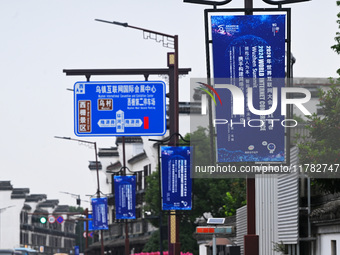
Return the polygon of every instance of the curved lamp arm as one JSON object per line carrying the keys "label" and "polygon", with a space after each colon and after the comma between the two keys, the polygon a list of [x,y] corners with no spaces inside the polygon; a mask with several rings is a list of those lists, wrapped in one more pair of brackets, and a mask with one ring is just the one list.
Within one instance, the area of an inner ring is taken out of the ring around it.
{"label": "curved lamp arm", "polygon": [[216,3],[216,1],[204,0],[184,0],[184,2],[191,3],[201,4],[218,6],[227,4],[231,2],[232,0],[217,1]]}
{"label": "curved lamp arm", "polygon": [[263,0],[265,3],[273,5],[279,5],[286,4],[295,3],[302,2],[311,1],[309,0],[283,0],[279,1],[267,0]]}

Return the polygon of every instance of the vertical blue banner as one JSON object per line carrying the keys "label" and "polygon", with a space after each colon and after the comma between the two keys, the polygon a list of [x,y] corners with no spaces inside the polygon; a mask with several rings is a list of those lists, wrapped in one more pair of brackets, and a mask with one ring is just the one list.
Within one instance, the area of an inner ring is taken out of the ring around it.
{"label": "vertical blue banner", "polygon": [[107,214],[108,216],[107,203],[107,198],[105,197],[101,198],[92,198],[91,202],[92,204],[92,212],[93,218],[92,222],[93,230],[97,230],[108,229],[108,219]]}
{"label": "vertical blue banner", "polygon": [[115,203],[116,215],[116,219],[135,219],[136,217],[135,211],[136,197],[136,177],[134,176],[114,176]]}
{"label": "vertical blue banner", "polygon": [[[243,92],[242,97],[233,97],[230,89],[217,87],[216,91],[222,100],[216,104],[216,109],[217,157],[217,162],[281,162],[285,160],[285,135],[284,118],[281,114],[281,89],[285,84],[285,15],[249,15],[245,16],[211,16],[213,49],[213,60],[215,84],[228,84],[236,87]],[[244,107],[243,114],[235,114],[232,110],[239,101]],[[270,114],[262,115],[264,110],[277,109]],[[249,88],[252,92],[252,96],[249,95]],[[262,111],[260,115],[256,110]],[[249,106],[248,96],[251,102]],[[222,82],[218,78],[223,78]]]}
{"label": "vertical blue banner", "polygon": [[79,246],[74,246],[74,249],[75,255],[79,255]]}
{"label": "vertical blue banner", "polygon": [[[89,218],[88,223],[88,231],[93,231],[94,230],[93,227],[93,223],[92,225],[93,220],[91,219],[93,219],[92,214],[88,214],[88,220]],[[84,222],[84,231],[86,231],[86,222]]]}
{"label": "vertical blue banner", "polygon": [[191,147],[187,146],[171,147],[173,146],[165,146],[161,148],[161,157],[162,163],[161,165],[162,169],[161,173],[162,203],[162,210],[192,210],[192,201],[191,197],[192,193],[192,180],[190,175],[191,163],[190,156],[191,158]]}

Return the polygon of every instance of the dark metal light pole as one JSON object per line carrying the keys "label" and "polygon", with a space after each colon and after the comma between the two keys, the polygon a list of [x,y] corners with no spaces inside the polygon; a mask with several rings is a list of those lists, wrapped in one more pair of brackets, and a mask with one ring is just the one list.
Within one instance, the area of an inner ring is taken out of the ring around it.
{"label": "dark metal light pole", "polygon": [[[174,72],[173,79],[174,77],[174,82],[173,86],[170,86],[170,99],[169,97],[170,105],[170,136],[173,136],[171,143],[173,145],[177,145],[178,141],[178,137],[173,134],[179,134],[179,118],[178,95],[178,35],[171,35],[147,29],[129,25],[128,23],[124,23],[115,21],[109,21],[98,19],[94,19],[97,21],[117,25],[134,29],[144,31],[142,32],[151,34],[145,38],[156,39],[151,37],[151,35],[158,35],[162,37],[163,47],[174,48],[174,57],[173,62]],[[180,255],[179,230],[179,220],[177,216],[175,211],[171,211],[169,217],[169,255]],[[170,41],[167,39],[171,39]]]}
{"label": "dark metal light pole", "polygon": [[[97,152],[97,146],[96,142],[87,141],[85,140],[75,139],[68,137],[63,137],[55,136],[55,138],[69,140],[74,141],[91,144],[94,146],[95,154],[96,165],[97,183],[97,190],[96,195],[97,193],[97,198],[100,198],[100,190],[99,173],[99,168]],[[101,228],[100,232],[101,242],[101,255],[104,255],[104,242],[103,235],[103,231]]]}

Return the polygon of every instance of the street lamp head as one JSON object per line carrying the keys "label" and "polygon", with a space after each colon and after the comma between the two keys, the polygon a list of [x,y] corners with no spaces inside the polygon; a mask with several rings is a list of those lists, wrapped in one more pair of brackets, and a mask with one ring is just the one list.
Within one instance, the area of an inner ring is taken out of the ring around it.
{"label": "street lamp head", "polygon": [[71,140],[71,138],[70,137],[66,137],[54,136],[54,138],[63,139]]}
{"label": "street lamp head", "polygon": [[107,23],[113,24],[125,27],[128,27],[129,26],[128,23],[123,23],[115,21],[108,21],[99,19],[95,19],[95,21]]}

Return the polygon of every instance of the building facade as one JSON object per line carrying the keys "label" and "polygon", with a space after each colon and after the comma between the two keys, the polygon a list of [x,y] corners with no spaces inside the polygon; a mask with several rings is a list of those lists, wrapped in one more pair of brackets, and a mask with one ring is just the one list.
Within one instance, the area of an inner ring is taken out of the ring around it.
{"label": "building facade", "polygon": [[[43,254],[49,255],[56,253],[72,253],[74,249],[76,235],[75,228],[76,224],[69,212],[69,206],[59,205],[59,200],[49,200],[45,194],[30,194],[28,188],[14,188],[9,181],[0,181],[0,199],[1,203],[0,214],[0,249],[27,247],[32,248]],[[41,222],[41,217],[45,217],[46,223]],[[56,221],[59,216],[59,222]]]}

